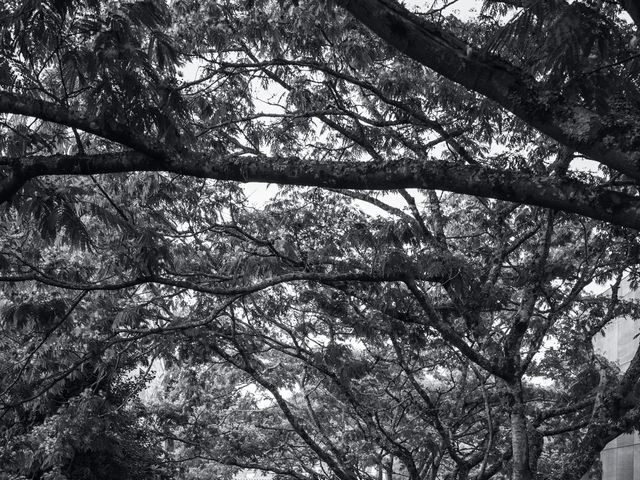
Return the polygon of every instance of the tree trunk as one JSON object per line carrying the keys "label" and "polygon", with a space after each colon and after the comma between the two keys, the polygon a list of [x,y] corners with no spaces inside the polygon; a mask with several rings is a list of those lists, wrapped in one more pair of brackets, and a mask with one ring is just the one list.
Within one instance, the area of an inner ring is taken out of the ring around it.
{"label": "tree trunk", "polygon": [[544,438],[541,433],[534,428],[529,424],[528,427],[528,434],[529,456],[529,466],[532,476],[537,472],[538,462],[543,450],[544,446]]}
{"label": "tree trunk", "polygon": [[533,477],[530,467],[529,456],[529,447],[526,416],[522,393],[522,385],[519,379],[515,383],[509,386],[509,398],[512,445],[513,455],[512,459],[513,465],[512,480],[531,480]]}

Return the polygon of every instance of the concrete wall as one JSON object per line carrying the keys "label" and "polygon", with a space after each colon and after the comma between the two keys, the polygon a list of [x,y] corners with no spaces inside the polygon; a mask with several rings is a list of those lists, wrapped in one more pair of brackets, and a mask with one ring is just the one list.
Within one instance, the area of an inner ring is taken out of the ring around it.
{"label": "concrete wall", "polygon": [[[601,455],[602,467],[602,480],[640,480],[640,438],[638,433],[621,435],[606,446]],[[598,334],[594,340],[594,347],[596,351],[610,360],[618,362],[623,371],[627,368],[640,342],[640,338],[634,338],[640,331],[640,323],[627,318],[619,318],[610,323],[604,331],[604,336]],[[623,282],[620,287],[619,296],[626,299],[640,298],[640,291],[631,291],[627,282]]]}

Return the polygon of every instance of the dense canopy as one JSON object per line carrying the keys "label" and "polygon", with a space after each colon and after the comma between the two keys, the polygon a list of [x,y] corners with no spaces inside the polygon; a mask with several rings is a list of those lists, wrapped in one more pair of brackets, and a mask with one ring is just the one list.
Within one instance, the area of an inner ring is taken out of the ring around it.
{"label": "dense canopy", "polygon": [[640,427],[640,350],[624,372],[593,349],[593,342],[618,316],[637,317],[637,304],[619,291],[637,287],[640,246],[640,90],[640,8],[635,1],[502,0],[398,3],[394,0],[144,0],[6,0],[0,7],[0,392],[0,479],[229,478],[247,470],[282,480],[576,479],[599,473],[598,455],[611,439]]}

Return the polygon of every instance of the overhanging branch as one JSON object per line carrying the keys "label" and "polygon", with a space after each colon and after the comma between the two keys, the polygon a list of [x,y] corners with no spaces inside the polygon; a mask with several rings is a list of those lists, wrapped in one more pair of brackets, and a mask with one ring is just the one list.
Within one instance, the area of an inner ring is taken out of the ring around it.
{"label": "overhanging branch", "polygon": [[[78,175],[101,174],[141,171],[162,171],[201,178],[243,182],[260,182],[341,189],[372,190],[389,190],[405,188],[435,189],[538,206],[577,214],[618,225],[640,230],[640,198],[626,194],[593,186],[570,179],[551,177],[540,177],[527,173],[492,169],[476,165],[464,165],[443,161],[411,159],[407,158],[385,162],[321,162],[305,160],[298,157],[218,155],[185,153],[159,159],[135,152],[70,156],[64,155],[0,158],[0,166],[11,168],[20,179],[28,179],[50,175]],[[0,181],[0,203],[10,200],[17,188],[10,181],[6,187]]]}
{"label": "overhanging branch", "polygon": [[631,138],[630,131],[631,126],[640,122],[640,111],[633,118],[618,122],[610,115],[605,116],[570,101],[555,89],[546,88],[532,76],[495,55],[485,52],[474,51],[472,47],[439,25],[415,15],[394,0],[336,0],[336,2],[382,39],[409,57],[449,79],[496,102],[538,130],[562,144],[635,179],[640,181],[640,142]]}
{"label": "overhanging branch", "polygon": [[4,91],[0,91],[0,113],[10,113],[32,117],[78,129],[93,134],[154,157],[163,158],[167,156],[166,147],[156,144],[149,139],[136,133],[125,125],[109,122],[101,117],[89,118],[78,112],[71,111],[63,107],[47,101],[27,96]]}

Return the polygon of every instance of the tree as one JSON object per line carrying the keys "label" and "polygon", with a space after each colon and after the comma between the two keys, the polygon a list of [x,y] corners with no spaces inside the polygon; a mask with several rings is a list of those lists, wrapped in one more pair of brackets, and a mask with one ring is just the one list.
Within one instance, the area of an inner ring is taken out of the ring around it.
{"label": "tree", "polygon": [[[590,339],[613,317],[636,307],[617,298],[615,288],[610,297],[596,297],[583,290],[598,275],[610,275],[621,264],[607,253],[610,241],[592,233],[578,240],[577,229],[551,215],[501,208],[496,212],[509,220],[498,224],[486,215],[485,205],[450,206],[464,211],[450,223],[462,225],[463,239],[446,241],[459,254],[452,259],[428,247],[414,251],[418,225],[406,219],[414,230],[408,234],[405,225],[384,221],[381,232],[370,226],[344,224],[315,229],[313,220],[291,223],[298,235],[290,253],[306,259],[328,241],[321,236],[335,239],[339,249],[361,251],[364,263],[360,268],[372,268],[382,279],[394,274],[395,267],[407,274],[401,282],[294,284],[251,296],[241,301],[228,317],[213,318],[206,328],[186,336],[174,360],[178,386],[171,386],[172,396],[191,392],[165,408],[181,417],[174,423],[161,422],[186,446],[181,458],[256,469],[298,478],[314,478],[327,470],[340,478],[376,478],[376,461],[395,459],[395,466],[411,478],[528,478],[534,472],[542,478],[581,478],[610,439],[631,428],[635,422],[635,403],[620,402],[631,386],[593,352]],[[242,379],[229,383],[217,379],[218,370],[211,370],[212,358],[233,368]],[[244,242],[271,237],[267,232],[245,231],[259,224],[252,217],[244,228]],[[588,267],[573,249],[589,248],[603,253],[588,257]],[[478,249],[480,238],[500,238],[507,243]],[[492,261],[506,251],[510,260],[508,268]],[[289,206],[292,213],[308,202],[308,195]],[[280,210],[275,224],[281,233],[287,223]],[[455,287],[470,296],[456,306]],[[469,235],[470,216],[480,223],[479,230]],[[436,277],[413,279],[414,272],[428,272]],[[326,205],[315,197],[314,203],[322,213]],[[558,344],[542,349],[544,338]],[[328,219],[340,218],[334,207]],[[490,229],[504,230],[502,238]],[[358,268],[353,258],[349,269]]]}
{"label": "tree", "polygon": [[[186,1],[174,3],[177,18],[188,19],[189,25],[176,23],[174,36],[162,32],[170,21],[159,3],[141,2],[129,11],[65,2],[51,8],[18,2],[5,5],[3,83],[0,111],[30,116],[83,131],[130,149],[126,154],[112,149],[67,155],[51,147],[16,158],[14,149],[2,162],[5,170],[0,199],[6,202],[28,180],[39,176],[157,170],[223,180],[258,181],[339,188],[434,188],[566,210],[624,226],[638,227],[638,201],[634,194],[637,114],[635,27],[625,19],[633,2],[607,4],[540,2],[533,4],[488,2],[485,14],[466,23],[443,15],[444,6],[420,18],[392,1],[348,2],[347,9],[386,41],[443,76],[486,96],[489,101],[470,95],[380,44],[343,14],[325,5],[255,2],[244,7],[231,4],[198,6]],[[292,148],[274,152],[270,145],[283,143],[282,129],[268,128],[256,118],[248,88],[255,87],[254,74],[288,91],[289,112],[278,114],[295,122],[297,131],[310,133],[309,123],[325,125],[346,141],[355,143],[374,162],[344,161],[337,167],[325,148],[315,153]],[[498,109],[500,105],[534,128],[549,150],[542,152],[521,151],[526,168],[505,165],[478,151],[477,134],[489,138],[514,119]],[[581,181],[559,175],[577,154],[606,166],[606,174]],[[180,82],[174,64],[185,60],[202,62],[203,77],[190,82]],[[447,143],[461,162],[428,160],[434,143]],[[194,94],[230,81],[226,99]],[[238,127],[250,136],[231,148],[224,136],[236,137]],[[547,167],[560,146],[566,150],[552,169]],[[16,149],[27,133],[14,132]],[[423,137],[434,131],[428,142],[415,141],[419,131]],[[95,47],[98,57],[92,59],[89,45]],[[323,86],[311,92],[309,86],[318,82]],[[353,103],[360,95],[366,103]]]}
{"label": "tree", "polygon": [[[82,479],[93,480],[114,478],[168,478],[169,470],[160,463],[161,449],[144,428],[143,407],[136,400],[136,396],[148,379],[143,375],[127,378],[124,373],[140,360],[120,345],[111,344],[110,355],[103,355],[105,347],[96,340],[104,335],[104,329],[94,323],[91,333],[81,326],[88,313],[81,303],[88,292],[80,292],[68,307],[63,297],[51,298],[52,292],[32,292],[27,301],[19,302],[20,293],[13,297],[14,304],[3,304],[2,321],[3,331],[0,361],[2,375],[2,414],[0,424],[3,440],[0,452],[0,478]],[[100,309],[95,307],[90,315],[99,315]]]}
{"label": "tree", "polygon": [[[593,351],[592,341],[616,316],[636,314],[637,306],[617,295],[623,277],[637,283],[638,243],[631,229],[639,226],[635,162],[635,42],[620,5],[488,3],[484,14],[467,22],[447,14],[447,4],[419,16],[392,2],[349,1],[342,9],[319,2],[182,2],[12,1],[1,9],[0,109],[2,113],[0,279],[3,283],[2,432],[6,439],[4,475],[37,478],[100,478],[99,465],[86,466],[88,447],[99,452],[98,463],[118,466],[129,477],[170,474],[193,478],[251,468],[295,479],[442,478],[580,479],[609,440],[638,427],[637,386],[640,375],[640,352],[624,374]],[[140,406],[134,401],[146,375],[162,361],[166,366],[164,400]],[[283,186],[256,206],[239,182],[266,181]],[[604,166],[593,172],[575,166],[580,155]],[[36,445],[46,436],[61,448],[41,452]],[[611,284],[610,293],[595,295],[593,283]],[[362,204],[380,209],[380,216],[360,211]],[[71,442],[77,431],[86,444]]]}

